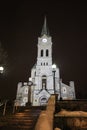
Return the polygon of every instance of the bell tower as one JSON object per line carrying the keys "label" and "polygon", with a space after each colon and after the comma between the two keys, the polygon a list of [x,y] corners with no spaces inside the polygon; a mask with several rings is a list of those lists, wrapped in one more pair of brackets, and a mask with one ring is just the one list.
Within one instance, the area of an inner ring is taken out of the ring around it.
{"label": "bell tower", "polygon": [[[48,30],[46,16],[44,19],[44,22],[42,30],[41,35],[38,39],[37,50],[37,61],[35,67],[36,69],[33,68],[31,72],[31,77],[33,81],[35,84],[33,98],[33,101],[32,102],[37,105],[37,104],[41,105],[43,102],[46,103],[51,94],[54,94],[53,76],[52,67],[52,39],[50,35]],[[56,77],[55,82],[56,90],[58,90],[58,86],[60,85],[58,85],[59,75],[59,70],[60,69],[56,68]]]}
{"label": "bell tower", "polygon": [[44,22],[43,29],[42,27],[41,37],[38,38],[38,52],[37,61],[37,65],[42,66],[52,66],[52,41],[50,36],[49,33],[47,26],[46,18],[45,16]]}

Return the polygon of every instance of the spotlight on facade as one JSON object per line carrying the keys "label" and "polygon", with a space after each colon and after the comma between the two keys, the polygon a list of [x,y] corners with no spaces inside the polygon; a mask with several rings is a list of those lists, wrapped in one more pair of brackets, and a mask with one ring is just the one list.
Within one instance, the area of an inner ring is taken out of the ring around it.
{"label": "spotlight on facade", "polygon": [[2,66],[0,66],[0,73],[2,74],[4,70],[4,67]]}

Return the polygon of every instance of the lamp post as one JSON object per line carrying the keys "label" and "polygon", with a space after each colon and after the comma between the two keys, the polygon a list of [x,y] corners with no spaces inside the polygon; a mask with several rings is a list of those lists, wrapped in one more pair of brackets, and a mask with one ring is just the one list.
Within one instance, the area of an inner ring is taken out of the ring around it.
{"label": "lamp post", "polygon": [[60,92],[60,100],[62,100],[61,89],[61,87],[62,79],[59,80]]}
{"label": "lamp post", "polygon": [[56,68],[56,64],[53,64],[52,67],[53,71],[52,69],[53,75],[53,79],[54,91],[54,95],[56,91],[55,88],[55,76]]}
{"label": "lamp post", "polygon": [[32,80],[33,79],[29,78],[28,87],[28,103],[30,106],[31,102],[31,87],[33,84]]}
{"label": "lamp post", "polygon": [[[6,111],[7,99],[4,104],[3,115],[4,116]],[[3,74],[4,68],[3,66],[0,66],[0,74]]]}

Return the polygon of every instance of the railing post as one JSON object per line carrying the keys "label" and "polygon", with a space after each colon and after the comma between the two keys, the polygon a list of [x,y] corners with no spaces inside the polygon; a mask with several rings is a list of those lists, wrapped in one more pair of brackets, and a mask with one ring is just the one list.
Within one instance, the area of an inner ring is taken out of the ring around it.
{"label": "railing post", "polygon": [[6,109],[7,101],[6,99],[4,106],[3,112],[3,116],[5,116],[6,112]]}

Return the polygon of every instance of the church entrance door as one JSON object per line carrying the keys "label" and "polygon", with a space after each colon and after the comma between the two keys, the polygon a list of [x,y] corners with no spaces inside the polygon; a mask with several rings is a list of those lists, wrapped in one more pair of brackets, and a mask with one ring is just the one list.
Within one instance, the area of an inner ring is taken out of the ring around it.
{"label": "church entrance door", "polygon": [[40,98],[40,104],[41,106],[46,105],[48,100],[46,96],[45,95],[41,97]]}

